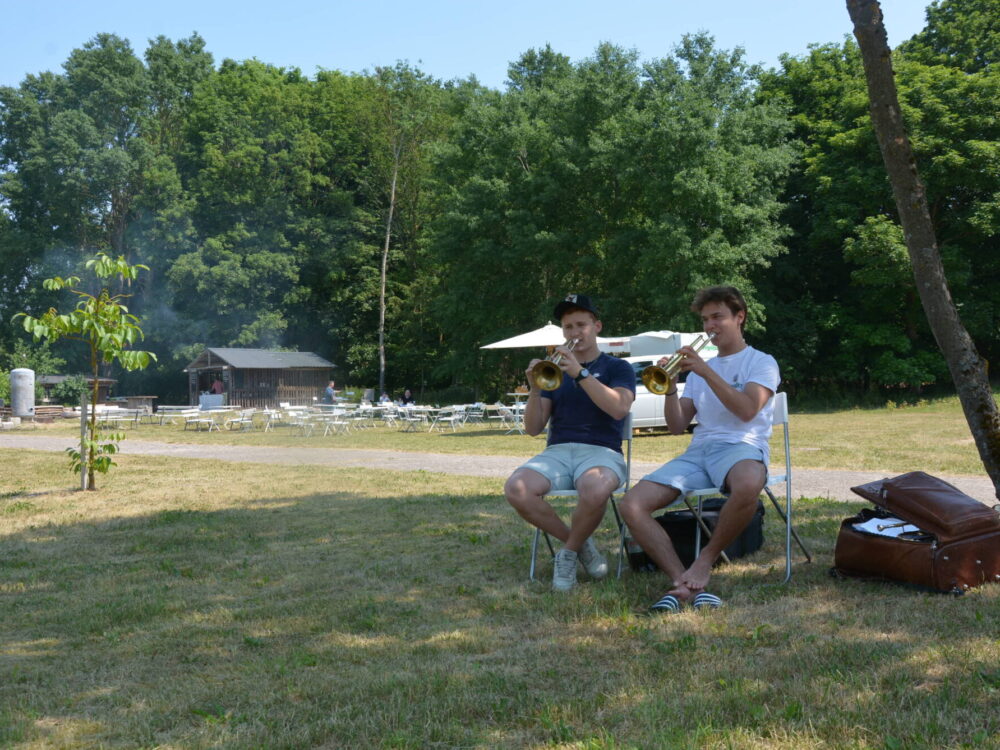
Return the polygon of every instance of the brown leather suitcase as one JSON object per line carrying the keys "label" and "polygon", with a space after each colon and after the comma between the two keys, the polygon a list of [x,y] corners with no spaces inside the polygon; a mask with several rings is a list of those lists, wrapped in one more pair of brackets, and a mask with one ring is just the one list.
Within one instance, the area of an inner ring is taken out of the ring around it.
{"label": "brown leather suitcase", "polygon": [[[853,487],[852,491],[875,504],[875,509],[866,509],[842,522],[835,547],[834,571],[845,576],[898,581],[939,591],[958,593],[987,582],[1000,582],[1000,509],[992,508],[966,495],[949,483],[923,472],[912,472],[895,477]],[[884,535],[885,531],[899,525],[902,520],[918,528],[895,536]],[[856,528],[864,523],[868,529]]]}

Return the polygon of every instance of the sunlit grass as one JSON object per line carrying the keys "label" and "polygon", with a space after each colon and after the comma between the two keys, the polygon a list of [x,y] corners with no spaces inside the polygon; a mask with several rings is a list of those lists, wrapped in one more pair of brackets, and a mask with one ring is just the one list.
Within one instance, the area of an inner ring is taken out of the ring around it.
{"label": "sunlit grass", "polygon": [[[914,406],[855,409],[818,413],[795,413],[791,414],[793,465],[801,467],[900,473],[918,468],[931,473],[958,474],[983,474],[982,464],[958,400],[954,396]],[[178,426],[142,426],[127,430],[128,438],[173,443],[324,447],[452,454],[530,456],[544,447],[544,436],[508,435],[490,425],[469,425],[459,431],[407,432],[385,427],[352,431],[345,435],[302,437],[293,428],[281,427],[271,432],[197,432]],[[634,443],[634,459],[641,462],[663,462],[686,449],[690,436],[672,436],[663,433],[641,434]],[[73,435],[77,428],[65,422],[40,427],[42,433]]]}
{"label": "sunlit grass", "polygon": [[[839,581],[827,576],[839,520],[859,505],[807,499],[798,503],[799,530],[816,555],[813,564],[797,562],[790,586],[777,585],[784,562],[773,512],[767,515],[765,549],[717,572],[713,586],[729,603],[725,610],[649,619],[642,612],[665,587],[660,576],[627,573],[621,581],[585,582],[567,597],[526,581],[529,531],[500,497],[501,479],[302,466],[272,466],[125,456],[96,493],[74,492],[60,455],[0,449],[0,746],[16,748],[78,747],[259,748],[483,747],[636,748],[669,747],[791,748],[999,747],[1000,586],[988,586],[957,599],[892,586]],[[615,543],[611,528],[602,528],[598,544],[610,553]]]}

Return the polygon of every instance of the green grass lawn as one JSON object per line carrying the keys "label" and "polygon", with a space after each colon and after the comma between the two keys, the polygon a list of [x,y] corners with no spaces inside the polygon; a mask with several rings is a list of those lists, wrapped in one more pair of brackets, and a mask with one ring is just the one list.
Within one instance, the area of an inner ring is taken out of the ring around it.
{"label": "green grass lawn", "polygon": [[[863,470],[897,473],[919,469],[932,473],[959,474],[983,474],[982,464],[957,398],[953,397],[909,407],[847,410],[817,413],[791,413],[790,424],[794,467]],[[386,428],[355,430],[346,435],[303,437],[286,426],[270,432],[197,432],[178,426],[143,426],[127,429],[128,439],[185,443],[337,447],[480,455],[532,455],[543,448],[545,438],[506,434],[487,425],[469,425],[458,431],[408,433]],[[672,436],[660,433],[640,435],[634,442],[634,459],[643,462],[664,462],[685,449],[691,436]],[[78,434],[78,425],[61,422],[43,427],[52,434]],[[777,442],[773,453],[780,456]]]}
{"label": "green grass lawn", "polygon": [[[837,526],[858,505],[808,499],[797,503],[798,529],[816,556],[812,565],[797,560],[791,585],[777,585],[783,566],[779,522],[768,512],[764,550],[716,571],[712,587],[728,601],[724,610],[649,618],[643,610],[665,590],[662,576],[626,572],[622,580],[585,581],[569,596],[527,581],[529,529],[502,500],[499,479],[302,466],[265,466],[124,455],[96,493],[73,492],[63,456],[0,448],[0,746],[15,748],[789,748],[1000,748],[1000,586],[987,586],[957,598],[880,584],[835,580],[828,575]],[[610,553],[616,537],[606,525],[597,540]],[[417,438],[451,445],[462,439],[433,435]],[[258,441],[262,435],[210,436]]]}

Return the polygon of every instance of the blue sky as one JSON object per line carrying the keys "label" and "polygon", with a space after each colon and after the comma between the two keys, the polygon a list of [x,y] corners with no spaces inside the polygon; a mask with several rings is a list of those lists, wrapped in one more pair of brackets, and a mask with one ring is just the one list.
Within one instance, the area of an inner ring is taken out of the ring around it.
{"label": "blue sky", "polygon": [[[667,56],[684,33],[707,31],[721,48],[745,47],[748,61],[775,66],[781,53],[804,54],[810,43],[839,42],[852,31],[844,0],[577,0],[573,2],[452,0],[354,0],[268,0],[176,0],[172,2],[125,0],[0,0],[3,42],[0,46],[0,85],[17,86],[29,72],[59,71],[69,53],[100,32],[112,32],[129,39],[140,56],[150,39],[161,34],[175,40],[199,32],[216,60],[252,58],[312,75],[320,68],[357,72],[404,59],[441,80],[475,75],[484,85],[502,87],[508,64],[527,49],[549,45],[575,61],[588,57],[602,40],[638,50],[642,60]],[[892,47],[922,29],[924,21],[925,0],[881,0]]]}

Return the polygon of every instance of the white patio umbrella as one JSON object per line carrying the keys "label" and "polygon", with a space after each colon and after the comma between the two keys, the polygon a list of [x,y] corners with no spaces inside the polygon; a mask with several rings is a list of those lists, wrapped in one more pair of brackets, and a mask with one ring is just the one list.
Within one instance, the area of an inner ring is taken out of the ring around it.
{"label": "white patio umbrella", "polygon": [[482,346],[483,349],[518,348],[536,348],[548,346],[556,346],[565,343],[565,337],[560,327],[552,324],[548,323],[541,328],[523,334]]}
{"label": "white patio umbrella", "polygon": [[[483,349],[518,348],[534,348],[559,345],[565,343],[565,338],[561,328],[549,322],[546,326],[520,335],[482,346]],[[597,342],[601,351],[616,353],[627,351],[628,347],[629,337],[622,337],[612,338],[598,337]]]}

